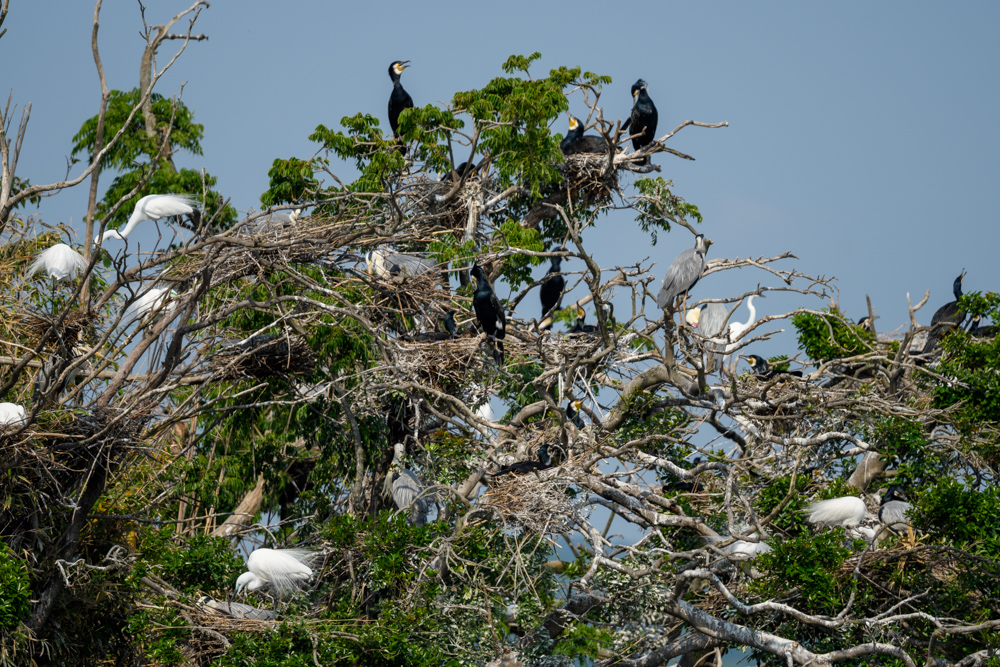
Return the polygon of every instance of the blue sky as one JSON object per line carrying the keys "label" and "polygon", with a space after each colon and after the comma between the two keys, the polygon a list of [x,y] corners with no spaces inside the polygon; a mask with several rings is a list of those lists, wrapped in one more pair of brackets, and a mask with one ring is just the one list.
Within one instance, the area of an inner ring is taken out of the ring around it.
{"label": "blue sky", "polygon": [[[365,110],[384,119],[391,85],[385,69],[393,59],[413,60],[403,82],[418,105],[448,100],[454,91],[480,87],[497,74],[507,55],[540,51],[539,76],[558,65],[576,66],[614,78],[601,97],[606,118],[626,117],[631,105],[629,85],[644,77],[660,113],[660,133],[686,119],[731,123],[726,129],[685,128],[669,145],[697,157],[693,163],[662,155],[656,157],[679,195],[701,207],[704,233],[715,242],[709,258],[795,253],[799,259],[784,264],[814,275],[838,276],[842,305],[853,318],[863,314],[865,293],[872,297],[882,331],[906,323],[906,292],[917,301],[930,288],[931,301],[917,318],[926,323],[934,309],[949,299],[951,282],[963,267],[968,270],[966,290],[997,289],[998,280],[995,190],[1000,179],[997,66],[1000,61],[1000,5],[985,2],[943,6],[927,3],[632,3],[618,12],[607,3],[368,3],[217,1],[203,13],[196,28],[211,39],[191,45],[157,91],[172,96],[186,82],[182,98],[205,128],[204,156],[182,156],[178,162],[216,174],[221,190],[239,210],[258,207],[272,159],[310,156],[316,148],[305,138],[320,123],[335,127],[341,117]],[[18,174],[36,183],[62,179],[73,133],[98,108],[99,88],[90,51],[92,4],[13,0],[0,44],[5,87],[13,90],[14,104],[34,104]],[[692,240],[685,231],[663,236],[655,249],[627,214],[606,217],[584,240],[605,267],[651,257],[656,275]],[[110,88],[127,89],[137,85],[142,23],[135,3],[105,2],[99,39]],[[67,222],[81,232],[87,184],[44,200],[38,212],[47,223]],[[710,276],[695,289],[698,297],[730,296],[775,281],[762,273],[745,270]],[[814,299],[777,295],[760,303],[765,313],[824,305]],[[159,24],[187,3],[151,2],[146,18]],[[783,350],[770,343],[764,353],[788,352],[793,340],[782,339]],[[584,112],[579,93],[569,102],[576,113]],[[351,178],[347,165],[334,165],[339,176]],[[552,129],[566,132],[563,118]]]}

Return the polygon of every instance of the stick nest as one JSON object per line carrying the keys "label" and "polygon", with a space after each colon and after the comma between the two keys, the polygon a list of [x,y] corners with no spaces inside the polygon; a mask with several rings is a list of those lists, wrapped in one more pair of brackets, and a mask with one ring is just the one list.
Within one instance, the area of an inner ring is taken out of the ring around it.
{"label": "stick nest", "polygon": [[553,535],[563,533],[569,529],[575,508],[567,490],[573,480],[560,475],[560,467],[520,475],[510,474],[495,478],[491,483],[490,490],[481,500],[480,505],[493,510],[502,516],[505,522],[520,525],[528,531],[541,535]]}
{"label": "stick nest", "polygon": [[306,374],[315,366],[316,360],[314,352],[302,337],[283,334],[261,334],[242,341],[228,341],[210,359],[209,366],[218,379],[261,378],[291,374]]}

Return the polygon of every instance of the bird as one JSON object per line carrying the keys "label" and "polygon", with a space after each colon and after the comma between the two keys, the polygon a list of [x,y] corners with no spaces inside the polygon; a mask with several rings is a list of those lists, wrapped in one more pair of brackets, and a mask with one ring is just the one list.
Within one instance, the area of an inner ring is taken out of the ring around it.
{"label": "bird", "polygon": [[769,380],[779,375],[784,374],[796,377],[802,377],[803,373],[799,370],[789,371],[783,371],[772,367],[768,361],[756,354],[743,357],[748,361],[755,376],[763,380]]}
{"label": "bird", "polygon": [[210,611],[234,618],[240,619],[257,620],[276,620],[276,614],[273,610],[260,609],[247,604],[235,602],[222,602],[215,600],[205,594],[198,601],[199,606]]}
{"label": "bird", "polygon": [[864,520],[867,512],[864,501],[860,498],[853,496],[846,496],[816,502],[810,505],[806,510],[809,514],[807,519],[810,523],[827,526],[840,526],[849,527],[856,526]]}
{"label": "bird", "polygon": [[961,324],[964,320],[966,315],[965,311],[960,309],[957,302],[962,297],[962,287],[966,273],[964,268],[961,273],[953,282],[953,292],[955,297],[955,301],[948,302],[939,308],[933,315],[931,319],[931,325],[944,324],[950,324],[954,326]]}
{"label": "bird", "polygon": [[568,403],[566,410],[566,418],[579,429],[584,429],[586,425],[581,414],[580,409],[582,406],[582,401],[576,400]]}
{"label": "bird", "polygon": [[398,134],[399,116],[406,109],[412,108],[414,104],[410,95],[406,92],[401,83],[400,78],[401,73],[409,66],[410,61],[397,61],[390,64],[388,71],[393,84],[393,89],[388,102],[388,116],[391,129],[398,143],[402,143]]}
{"label": "bird", "polygon": [[455,311],[448,311],[442,322],[446,331],[435,331],[418,333],[414,335],[402,336],[402,340],[414,342],[424,342],[448,340],[458,335],[457,326],[454,319]]}
{"label": "bird", "polygon": [[504,361],[504,350],[502,341],[506,336],[506,320],[503,305],[497,297],[482,268],[477,264],[470,271],[476,282],[476,288],[473,295],[473,306],[478,320],[485,332],[488,339],[494,339],[496,344],[496,352],[493,357],[501,367]]}
{"label": "bird", "polygon": [[319,553],[304,549],[279,549],[259,548],[249,555],[246,564],[248,571],[238,577],[231,600],[242,590],[251,591],[269,588],[277,599],[298,589],[312,576],[313,572],[310,566]]}
{"label": "bird", "polygon": [[562,275],[558,275],[561,271],[561,263],[563,258],[557,256],[551,258],[551,265],[541,283],[540,288],[540,297],[542,309],[541,317],[543,320],[551,314],[554,310],[558,309],[565,286],[565,279]]}
{"label": "bird", "polygon": [[459,333],[455,319],[456,311],[451,310],[447,312],[443,321],[443,325],[446,331],[453,337],[458,337]]}
{"label": "bird", "polygon": [[[630,116],[621,127],[622,131],[630,130],[631,134],[635,135],[632,140],[634,150],[638,150],[654,142],[658,119],[657,109],[648,94],[648,84],[640,78],[631,88],[633,99],[633,108]],[[646,155],[645,164],[649,163],[651,157]]]}
{"label": "bird", "polygon": [[873,330],[871,319],[869,315],[866,315],[859,319],[856,326],[869,332]]}
{"label": "bird", "polygon": [[1000,330],[1000,327],[993,325],[980,325],[981,319],[981,315],[975,315],[971,320],[969,328],[969,334],[975,337],[986,338],[994,338]]}
{"label": "bird", "polygon": [[[685,318],[687,323],[698,330],[699,335],[707,339],[714,339],[721,333],[729,316],[728,310],[722,303],[704,303],[700,307],[689,310]],[[709,373],[723,366],[723,348],[718,341],[709,342],[707,347],[711,352],[708,365],[705,369]]]}
{"label": "bird", "polygon": [[[393,252],[383,248],[376,248],[366,253],[366,264],[369,276],[374,274],[383,279],[389,279],[393,277],[415,276],[433,272],[441,266],[435,259],[418,256],[420,255]],[[442,276],[442,283],[447,285],[447,278]]]}
{"label": "bird", "polygon": [[912,509],[912,505],[906,501],[906,495],[898,485],[891,485],[881,499],[878,514],[879,521],[895,534],[900,534],[906,530],[912,542],[913,535],[912,528],[909,524],[907,514]]}
{"label": "bird", "polygon": [[155,313],[149,324],[156,324],[162,317],[173,315],[178,305],[174,300],[179,296],[177,292],[168,287],[152,287],[142,293],[126,307],[121,319],[123,326],[127,326],[133,322],[143,320],[147,314]]}
{"label": "bird", "polygon": [[549,444],[543,444],[538,451],[538,460],[521,461],[502,466],[499,471],[491,476],[492,479],[508,474],[515,475],[521,475],[536,471],[540,471],[552,467],[552,461],[549,452]]}
{"label": "bird", "polygon": [[0,405],[0,426],[20,426],[26,422],[26,411],[22,406],[8,402],[2,402]]}
{"label": "bird", "polygon": [[560,143],[560,149],[565,156],[589,153],[594,154],[608,153],[608,142],[602,137],[594,135],[583,135],[584,128],[582,123],[572,115],[568,115],[569,119],[569,131]]}
{"label": "bird", "polygon": [[578,307],[576,310],[576,320],[574,326],[570,329],[569,333],[573,334],[586,333],[594,333],[598,331],[598,326],[594,325],[589,325],[585,323],[586,314],[584,309]]}
{"label": "bird", "polygon": [[48,394],[56,381],[66,373],[57,390],[53,393],[53,397],[57,397],[73,384],[76,378],[84,368],[84,364],[75,363],[82,357],[91,355],[103,358],[104,355],[86,346],[74,346],[70,351],[70,359],[57,352],[46,359],[36,376],[32,393],[32,402],[36,403]]}
{"label": "bird", "polygon": [[58,243],[42,252],[36,260],[30,265],[27,277],[30,278],[38,272],[44,270],[52,280],[68,282],[72,280],[87,267],[87,262],[82,255],[65,243]]}
{"label": "bird", "polygon": [[426,523],[428,514],[428,504],[426,499],[420,496],[423,490],[422,485],[415,473],[403,467],[402,459],[405,455],[405,443],[398,442],[393,445],[394,454],[387,473],[384,485],[384,489],[387,495],[391,496],[398,509],[403,510],[409,508],[410,513],[409,518],[410,523],[416,526],[421,526]]}
{"label": "bird", "polygon": [[707,247],[704,235],[698,234],[695,238],[695,246],[680,253],[670,265],[664,278],[656,300],[658,306],[662,309],[672,311],[674,298],[682,294],[686,294],[699,280],[705,268],[705,255]]}
{"label": "bird", "polygon": [[745,323],[733,322],[729,325],[727,337],[728,343],[725,348],[723,358],[723,366],[730,357],[733,351],[737,350],[741,344],[739,340],[746,331],[750,329],[757,319],[755,306],[753,304],[754,298],[765,298],[764,295],[758,295],[754,294],[749,297],[747,301],[747,305],[750,315],[748,319]]}
{"label": "bird", "polygon": [[110,238],[125,240],[134,230],[139,223],[148,220],[156,220],[172,216],[187,215],[196,215],[197,199],[190,195],[166,194],[152,194],[141,198],[136,204],[127,223],[123,228],[106,230],[103,235],[95,236],[94,244],[100,245]]}

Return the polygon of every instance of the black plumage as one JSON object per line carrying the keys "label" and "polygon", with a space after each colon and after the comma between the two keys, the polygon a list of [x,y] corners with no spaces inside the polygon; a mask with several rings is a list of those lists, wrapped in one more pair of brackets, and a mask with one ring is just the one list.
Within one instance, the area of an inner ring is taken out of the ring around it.
{"label": "black plumage", "polygon": [[867,315],[859,319],[856,326],[857,326],[867,331],[871,332],[873,329],[871,322],[871,318]]}
{"label": "black plumage", "polygon": [[573,328],[570,329],[569,333],[573,334],[588,333],[593,333],[597,332],[598,328],[596,325],[589,325],[585,323],[586,312],[582,308],[578,308],[576,312],[577,317]]}
{"label": "black plumage", "polygon": [[[638,150],[648,145],[654,141],[658,122],[658,112],[648,93],[648,84],[640,78],[631,88],[634,103],[630,117],[622,126],[622,130],[635,135],[632,140],[634,149]],[[648,164],[649,155],[645,160]]]}
{"label": "black plumage", "polygon": [[562,275],[558,275],[561,271],[561,265],[562,257],[553,257],[551,260],[551,265],[540,285],[540,297],[542,309],[541,319],[543,319],[550,315],[554,309],[558,309],[565,286],[565,279]]}
{"label": "black plumage", "polygon": [[560,143],[560,148],[563,154],[567,156],[576,154],[595,153],[599,154],[608,152],[608,144],[604,138],[596,135],[583,135],[584,128],[582,123],[570,114],[569,119],[569,131]]}
{"label": "black plumage", "polygon": [[987,338],[994,338],[1000,330],[996,325],[981,325],[981,316],[977,315],[972,318],[968,331],[973,337]]}
{"label": "black plumage", "polygon": [[585,429],[585,424],[580,409],[582,405],[582,401],[577,400],[569,402],[566,409],[566,416],[567,420],[574,424],[579,429]]}
{"label": "black plumage", "polygon": [[784,374],[790,375],[796,377],[802,377],[802,372],[798,370],[790,371],[783,371],[772,367],[768,361],[758,355],[753,354],[745,357],[751,367],[752,371],[757,378],[764,380],[769,380],[779,375]]}
{"label": "black plumage", "polygon": [[459,335],[455,318],[455,311],[452,310],[447,312],[443,322],[445,329],[451,336],[456,337]]}
{"label": "black plumage", "polygon": [[552,467],[552,461],[548,452],[549,448],[549,444],[544,444],[539,448],[538,455],[538,460],[522,461],[507,465],[501,467],[498,472],[492,475],[492,479],[508,474],[517,475],[521,475],[533,472],[547,469]]}
{"label": "black plumage", "polygon": [[949,302],[939,308],[934,314],[931,319],[931,325],[946,324],[950,324],[954,326],[961,324],[964,320],[966,315],[965,311],[959,308],[957,301],[962,295],[962,286],[966,273],[964,268],[961,273],[953,282],[953,292],[956,300]]}
{"label": "black plumage", "polygon": [[399,141],[398,130],[399,117],[403,110],[414,107],[413,100],[403,87],[400,80],[400,76],[402,72],[408,65],[409,61],[394,61],[389,67],[389,75],[393,83],[393,90],[390,96],[388,104],[388,114],[390,126],[395,136]]}
{"label": "black plumage", "polygon": [[471,270],[471,274],[476,281],[476,288],[473,295],[473,306],[478,320],[488,338],[494,340],[497,352],[494,357],[498,364],[503,365],[504,351],[502,340],[506,337],[506,321],[504,309],[487,278],[482,267],[475,265]]}

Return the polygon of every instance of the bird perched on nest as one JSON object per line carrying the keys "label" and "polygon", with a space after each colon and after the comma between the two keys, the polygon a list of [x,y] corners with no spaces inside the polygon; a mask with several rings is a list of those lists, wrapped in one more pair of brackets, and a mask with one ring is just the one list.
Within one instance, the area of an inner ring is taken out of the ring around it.
{"label": "bird perched on nest", "polygon": [[151,194],[142,198],[137,202],[127,223],[123,228],[112,230],[106,230],[103,235],[95,236],[94,244],[100,245],[110,238],[125,240],[134,230],[139,223],[148,220],[156,220],[168,217],[186,215],[197,217],[199,214],[196,207],[198,202],[195,197],[188,195],[166,194]]}
{"label": "bird perched on nest", "polygon": [[389,65],[388,72],[393,84],[393,89],[388,102],[388,113],[389,123],[398,144],[403,145],[398,133],[399,117],[404,110],[414,107],[413,100],[401,84],[401,74],[409,65],[410,61],[395,61]]}
{"label": "bird perched on nest", "polygon": [[155,314],[149,324],[154,324],[164,317],[171,316],[176,310],[178,303],[170,303],[179,296],[177,292],[168,287],[152,287],[142,293],[124,310],[121,320],[124,327],[135,321],[142,321],[148,314]]}
{"label": "bird perched on nest", "polygon": [[861,498],[853,496],[846,496],[815,502],[805,509],[808,513],[807,520],[812,524],[827,526],[840,526],[849,527],[856,526],[864,521],[867,512],[865,504]]}
{"label": "bird perched on nest", "polygon": [[235,602],[221,602],[213,599],[206,595],[198,599],[198,606],[213,613],[237,619],[258,620],[276,620],[276,613],[271,610],[260,609],[247,604]]}
{"label": "bird perched on nest", "polygon": [[459,335],[456,322],[454,318],[456,313],[453,311],[448,311],[442,322],[445,331],[422,332],[411,336],[404,336],[400,339],[413,342],[427,342],[448,340]]}
{"label": "bird perched on nest", "polygon": [[[369,276],[374,274],[383,279],[402,279],[408,276],[416,276],[431,273],[438,269],[440,265],[435,259],[418,256],[420,255],[393,252],[383,248],[376,248],[366,253],[366,265]],[[440,278],[442,285],[447,287],[448,283],[446,275],[442,274]]]}
{"label": "bird perched on nest", "polygon": [[602,137],[594,135],[584,135],[584,128],[582,123],[572,115],[568,114],[569,130],[567,134],[560,143],[560,149],[565,156],[580,154],[608,154],[608,142]]}
{"label": "bird perched on nest", "polygon": [[[631,88],[633,100],[633,108],[630,116],[621,127],[622,131],[630,131],[634,136],[632,140],[634,150],[638,150],[652,143],[655,139],[655,135],[658,122],[658,112],[648,93],[648,84],[640,78]],[[649,164],[651,156],[646,156],[643,164]]]}
{"label": "bird perched on nest", "polygon": [[405,443],[395,443],[393,447],[394,456],[388,470],[384,485],[385,492],[392,498],[398,509],[403,510],[410,508],[409,522],[416,526],[421,526],[426,523],[429,510],[426,498],[420,497],[424,488],[415,473],[403,467],[402,459],[405,455]]}
{"label": "bird perched on nest", "polygon": [[542,309],[541,318],[543,320],[551,315],[553,311],[559,308],[560,303],[565,286],[565,278],[560,274],[563,257],[551,257],[551,265],[541,283],[539,291]]}
{"label": "bird perched on nest", "polygon": [[487,339],[495,342],[494,360],[502,366],[504,362],[504,353],[503,340],[506,336],[506,320],[503,305],[497,297],[482,268],[478,264],[473,266],[471,273],[476,281],[476,288],[473,297],[473,306],[478,320],[487,335]]}
{"label": "bird perched on nest", "polygon": [[676,297],[682,294],[687,294],[689,290],[695,286],[702,276],[705,266],[705,254],[707,250],[707,245],[704,235],[698,234],[695,238],[695,246],[682,252],[671,264],[664,278],[656,300],[658,305],[661,309],[673,312],[673,302]]}
{"label": "bird perched on nest", "polygon": [[755,354],[744,357],[750,365],[753,373],[759,380],[769,380],[782,374],[797,377],[802,377],[802,371],[798,370],[780,370],[772,367],[770,363],[765,359]]}
{"label": "bird perched on nest", "polygon": [[595,325],[588,325],[585,321],[586,314],[584,309],[578,307],[576,310],[576,319],[573,327],[569,331],[570,334],[590,333],[594,333],[598,331],[599,327]]}
{"label": "bird perched on nest", "polygon": [[[685,321],[697,330],[699,335],[708,339],[717,338],[722,331],[729,316],[728,310],[722,303],[706,303],[697,308],[690,309],[685,317]],[[710,352],[705,371],[710,373],[722,367],[724,359],[723,349],[717,340],[706,344],[706,349]]]}
{"label": "bird perched on nest", "polygon": [[965,320],[967,313],[959,307],[958,302],[962,295],[962,287],[966,273],[964,268],[961,273],[953,282],[953,292],[955,300],[947,303],[936,310],[931,319],[931,330],[928,334],[926,342],[921,352],[923,354],[930,353],[937,346],[940,339],[945,333],[961,325]]}
{"label": "bird perched on nest", "polygon": [[545,470],[552,467],[552,460],[549,451],[549,444],[543,444],[538,451],[538,460],[521,461],[502,466],[497,473],[489,476],[488,480],[494,480],[499,477],[506,475],[522,475],[537,471]]}
{"label": "bird perched on nest", "polygon": [[909,523],[908,514],[912,509],[912,505],[906,501],[906,495],[898,485],[891,485],[881,499],[878,515],[879,521],[885,525],[889,530],[898,535],[905,531],[908,535],[911,542],[913,541],[913,530]]}
{"label": "bird perched on nest", "polygon": [[231,599],[241,591],[254,591],[268,588],[277,599],[299,589],[312,577],[313,571],[310,566],[320,554],[304,549],[277,549],[259,548],[250,554],[246,564],[248,571],[239,576]]}
{"label": "bird perched on nest", "polygon": [[42,252],[29,268],[27,278],[31,277],[40,271],[45,271],[51,280],[68,282],[72,280],[87,267],[87,262],[81,254],[66,244],[58,243]]}
{"label": "bird perched on nest", "polygon": [[727,336],[729,343],[725,346],[722,361],[724,367],[728,361],[732,353],[739,348],[741,344],[740,339],[743,335],[757,321],[756,309],[752,302],[756,298],[766,298],[762,295],[753,294],[747,299],[747,306],[750,313],[748,320],[744,323],[736,322],[730,322]]}

